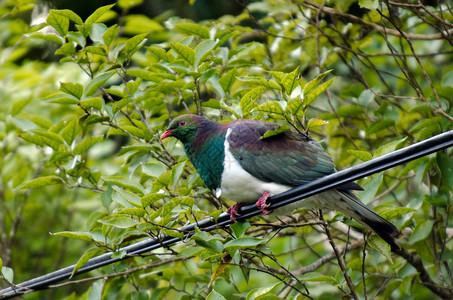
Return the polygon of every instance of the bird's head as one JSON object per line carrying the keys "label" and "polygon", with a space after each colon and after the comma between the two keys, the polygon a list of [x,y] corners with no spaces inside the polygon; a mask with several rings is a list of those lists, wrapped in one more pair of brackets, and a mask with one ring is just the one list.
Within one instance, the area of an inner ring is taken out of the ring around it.
{"label": "bird's head", "polygon": [[172,120],[167,129],[161,136],[160,139],[162,140],[168,137],[175,137],[183,143],[185,143],[193,139],[196,135],[200,127],[200,123],[202,122],[204,118],[197,115],[183,115],[179,116]]}

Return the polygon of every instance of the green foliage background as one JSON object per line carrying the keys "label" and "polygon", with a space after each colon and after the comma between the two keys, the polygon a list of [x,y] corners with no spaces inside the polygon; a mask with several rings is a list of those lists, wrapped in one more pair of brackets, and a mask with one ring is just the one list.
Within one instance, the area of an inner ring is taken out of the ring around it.
{"label": "green foliage background", "polygon": [[[154,18],[129,12],[144,1],[118,1],[115,6],[101,6],[84,20],[71,10],[51,10],[44,21],[31,24],[28,17],[38,2],[6,0],[0,4],[0,152],[0,250],[3,288],[72,264],[82,265],[90,258],[110,250],[117,258],[125,255],[118,249],[143,238],[165,235],[181,237],[177,227],[209,217],[216,217],[232,203],[226,199],[218,200],[201,182],[176,139],[158,140],[170,119],[185,112],[202,113],[221,122],[244,117],[271,121],[309,133],[321,142],[340,170],[451,129],[453,88],[453,16],[448,1],[403,3],[382,1],[296,1],[270,0],[249,2],[238,15],[224,15],[214,20],[194,21],[165,13]],[[399,242],[404,250],[394,254],[380,238],[359,233],[364,229],[338,212],[325,213],[320,222],[315,212],[300,210],[291,218],[262,217],[209,233],[198,230],[191,239],[142,257],[129,257],[122,262],[73,278],[62,286],[25,295],[25,299],[188,299],[197,298],[220,299],[322,299],[343,298],[403,299],[452,298],[453,239],[452,218],[453,161],[450,149],[359,181],[365,190],[359,193],[361,200],[398,226],[406,235]]]}

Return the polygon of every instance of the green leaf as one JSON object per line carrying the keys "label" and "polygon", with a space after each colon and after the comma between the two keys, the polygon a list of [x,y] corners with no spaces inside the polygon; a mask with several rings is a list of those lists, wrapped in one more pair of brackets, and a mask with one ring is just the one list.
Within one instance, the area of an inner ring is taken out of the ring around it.
{"label": "green leaf", "polygon": [[81,34],[77,32],[68,32],[67,36],[66,36],[69,42],[71,42],[75,43],[79,45],[83,48],[85,48],[86,44],[86,40],[84,36]]}
{"label": "green leaf", "polygon": [[80,25],[83,24],[83,20],[74,12],[68,9],[62,9],[58,10],[54,10],[54,12],[55,14],[63,16],[67,18],[75,23]]}
{"label": "green leaf", "polygon": [[160,176],[163,173],[167,171],[167,168],[163,165],[160,163],[155,162],[152,162],[148,163],[142,164],[142,171],[149,176],[155,177],[156,178]]}
{"label": "green leaf", "polygon": [[152,19],[145,15],[141,14],[134,15],[130,14],[125,16],[124,15],[125,24],[122,28],[124,34],[130,35],[143,34],[141,33],[152,34],[155,32],[163,31],[164,27],[158,22]]}
{"label": "green leaf", "polygon": [[90,53],[103,56],[107,56],[107,53],[103,46],[87,46],[86,48],[85,46],[85,51],[89,53]]}
{"label": "green leaf", "polygon": [[146,49],[152,53],[155,56],[166,62],[173,62],[175,58],[171,53],[166,51],[166,50],[156,46],[152,46],[150,47],[146,47]]}
{"label": "green leaf", "polygon": [[208,101],[204,101],[200,104],[202,104],[202,107],[207,107],[216,109],[220,109],[221,107],[220,101],[215,99],[209,99]]}
{"label": "green leaf", "polygon": [[371,123],[371,124],[366,130],[366,135],[369,136],[373,134],[375,134],[381,131],[388,129],[394,125],[395,123],[393,120],[389,119],[386,119],[375,122]]}
{"label": "green leaf", "polygon": [[127,75],[136,77],[140,78],[144,80],[151,81],[159,83],[164,80],[167,79],[176,80],[175,76],[172,74],[166,74],[154,72],[146,70],[138,69],[130,69],[127,71]]}
{"label": "green leaf", "polygon": [[436,161],[440,171],[442,179],[442,184],[450,190],[453,190],[453,160],[450,156],[445,153],[441,152],[438,152],[436,156]]}
{"label": "green leaf", "polygon": [[407,207],[397,207],[395,208],[390,208],[379,211],[380,216],[384,218],[385,219],[389,220],[400,217],[401,216],[405,214],[417,211],[415,208]]}
{"label": "green leaf", "polygon": [[[35,38],[51,42],[58,44],[62,44],[64,43],[64,39],[62,37],[55,34],[47,34],[39,32],[35,32],[28,35],[32,38]],[[55,54],[59,55],[58,53]],[[75,46],[74,49],[75,51]],[[72,46],[72,43],[71,44]]]}
{"label": "green leaf", "polygon": [[5,266],[2,266],[1,270],[1,274],[7,281],[12,283],[14,279],[14,274],[13,269]]}
{"label": "green leaf", "polygon": [[132,205],[138,208],[142,208],[142,205],[140,197],[132,193],[125,190],[123,190],[115,186],[113,188],[117,193],[120,196],[126,201]]}
{"label": "green leaf", "polygon": [[108,5],[100,7],[97,9],[86,19],[85,24],[92,24],[96,22],[98,20],[116,4],[110,4],[112,5]]}
{"label": "green leaf", "polygon": [[265,241],[264,240],[256,238],[244,237],[243,238],[239,238],[231,241],[225,244],[224,249],[226,251],[231,251],[236,249],[253,248],[263,243]]}
{"label": "green leaf", "polygon": [[383,239],[376,235],[371,235],[367,240],[368,244],[373,248],[375,249],[383,255],[392,263],[393,263],[393,261],[391,255],[391,249],[390,245],[383,240]]}
{"label": "green leaf", "polygon": [[147,195],[146,195],[141,198],[141,204],[143,208],[147,207],[153,203],[166,197],[168,196],[162,193],[152,193]]}
{"label": "green leaf", "polygon": [[129,98],[124,98],[119,101],[118,101],[113,104],[112,111],[114,114],[121,110],[121,109],[129,104],[132,100]]}
{"label": "green leaf", "polygon": [[117,2],[119,7],[122,9],[126,9],[126,10],[140,5],[144,3],[142,2],[145,0],[118,0]]}
{"label": "green leaf", "polygon": [[9,114],[12,116],[16,116],[18,114],[31,102],[32,98],[28,98],[24,99],[19,99],[14,101],[11,109]]}
{"label": "green leaf", "polygon": [[83,87],[80,83],[64,82],[60,82],[60,91],[61,91],[68,94],[73,96],[79,99],[83,96]]}
{"label": "green leaf", "polygon": [[195,61],[195,51],[191,48],[180,43],[176,43],[172,42],[169,44],[172,49],[178,56],[182,58],[191,66],[193,66]]}
{"label": "green leaf", "polygon": [[372,159],[372,154],[366,151],[352,150],[347,150],[348,153],[363,161],[367,161]]}
{"label": "green leaf", "polygon": [[309,273],[301,275],[303,276],[298,277],[298,279],[303,281],[320,282],[327,282],[325,281],[331,282],[335,282],[336,280],[336,279],[330,276],[324,275],[319,273],[311,272]]}
{"label": "green leaf", "polygon": [[430,205],[438,207],[447,208],[451,202],[451,200],[450,193],[445,190],[439,190],[441,191],[431,193],[431,195],[425,195],[424,197],[424,201],[428,202]]}
{"label": "green leaf", "polygon": [[186,161],[183,161],[172,167],[172,182],[175,186],[177,184],[183,172],[185,165]]}
{"label": "green leaf", "polygon": [[363,112],[364,112],[362,107],[357,105],[345,105],[347,106],[343,106],[339,107],[337,112],[340,117],[346,117],[358,115],[363,114]]}
{"label": "green leaf", "polygon": [[108,80],[108,79],[116,72],[113,71],[109,72],[98,74],[88,83],[85,89],[85,96],[90,96]]}
{"label": "green leaf", "polygon": [[240,105],[242,111],[242,115],[245,116],[249,113],[253,105],[261,94],[265,91],[263,87],[257,87],[255,88],[254,88],[249,91],[241,98]]}
{"label": "green leaf", "polygon": [[304,86],[303,91],[303,95],[307,95],[307,94],[311,93],[314,88],[319,85],[319,84],[329,73],[333,71],[334,70],[329,70],[325,72],[320,74],[314,79],[310,81]]}
{"label": "green leaf", "polygon": [[223,244],[220,242],[224,239],[223,238],[217,235],[213,236],[203,231],[201,231],[197,226],[195,229],[196,233],[190,238],[195,241],[197,245],[207,249],[212,250],[218,253],[221,253],[223,249]]}
{"label": "green leaf", "polygon": [[143,130],[134,126],[130,125],[121,126],[123,127],[121,128],[130,134],[136,137],[140,138],[145,139],[145,135]]}
{"label": "green leaf", "polygon": [[219,82],[225,93],[229,92],[236,79],[238,75],[238,71],[234,68],[225,74],[223,74],[219,80]]}
{"label": "green leaf", "polygon": [[71,145],[76,137],[81,128],[80,127],[78,124],[78,120],[75,118],[70,121],[69,121],[61,132],[61,137],[65,140],[68,145]]}
{"label": "green leaf", "polygon": [[120,176],[110,176],[108,177],[103,177],[104,181],[123,188],[128,189],[133,192],[139,194],[141,197],[143,194],[144,188],[138,183],[130,179]]}
{"label": "green leaf", "polygon": [[428,237],[428,236],[431,232],[434,222],[433,220],[426,220],[422,222],[417,224],[414,229],[409,240],[410,243],[415,243],[419,241],[423,240]]}
{"label": "green leaf", "polygon": [[119,228],[128,228],[136,226],[139,223],[127,215],[116,214],[114,215],[110,215],[98,220],[98,222],[99,222],[106,225],[110,225]]}
{"label": "green leaf", "polygon": [[323,120],[315,118],[310,118],[307,125],[307,130],[313,128],[313,127],[322,126],[328,124],[328,121]]}
{"label": "green leaf", "polygon": [[17,187],[17,189],[24,190],[24,189],[39,188],[45,186],[54,185],[63,183],[63,180],[59,177],[52,175],[48,176],[45,176],[41,177],[28,181],[25,183]]}
{"label": "green leaf", "polygon": [[22,134],[18,134],[18,136],[28,142],[39,146],[42,147],[45,145],[44,141],[43,141],[42,137],[35,134],[33,135],[29,133],[24,133]]}
{"label": "green leaf", "polygon": [[72,278],[80,268],[84,266],[88,261],[90,259],[94,257],[103,253],[104,252],[102,248],[95,247],[87,250],[84,253],[79,259],[74,267],[70,278]]}
{"label": "green leaf", "polygon": [[237,222],[233,224],[230,227],[233,231],[236,238],[242,238],[247,229],[251,227],[250,223],[248,222]]}
{"label": "green leaf", "polygon": [[378,8],[379,6],[379,1],[377,0],[359,0],[359,3],[360,7],[365,8],[370,10],[374,10]]}
{"label": "green leaf", "polygon": [[404,138],[402,139],[393,141],[386,144],[378,148],[374,154],[374,156],[375,158],[392,152],[396,150],[397,147],[407,139],[408,138]]}
{"label": "green leaf", "polygon": [[42,141],[49,146],[55,150],[58,150],[59,146],[64,143],[63,139],[60,135],[53,132],[41,130],[32,130],[32,132],[42,137]]}
{"label": "green leaf", "polygon": [[[25,120],[18,118],[14,117],[10,117],[9,120],[11,120],[14,124],[16,126],[21,129],[25,131],[36,129],[37,127],[35,123],[29,120]],[[42,143],[42,140],[41,141]]]}
{"label": "green leaf", "polygon": [[363,191],[356,191],[359,196],[359,197],[364,204],[368,204],[375,196],[382,182],[383,178],[383,174],[382,172],[375,175],[367,182],[363,185]]}
{"label": "green leaf", "polygon": [[63,94],[64,93],[61,93],[53,95],[40,99],[42,100],[50,103],[65,104],[76,104],[79,102],[77,98],[71,95]]}
{"label": "green leaf", "polygon": [[264,133],[260,138],[261,139],[265,139],[276,135],[286,131],[290,130],[290,127],[286,125],[281,125],[283,126],[279,126],[274,130],[269,130]]}
{"label": "green leaf", "polygon": [[46,23],[53,27],[60,35],[64,36],[68,33],[69,25],[69,19],[65,16],[59,13],[58,14],[58,10],[51,9],[48,16],[46,20]]}
{"label": "green leaf", "polygon": [[285,93],[289,96],[297,85],[299,84],[297,79],[299,75],[299,67],[298,67],[290,73],[286,74],[281,80],[280,84],[283,86],[284,90]]}
{"label": "green leaf", "polygon": [[253,107],[253,111],[258,111],[283,115],[284,113],[284,111],[281,105],[278,101],[272,100],[273,101],[268,101],[254,108]]}
{"label": "green leaf", "polygon": [[304,98],[303,99],[303,107],[306,108],[322,93],[329,87],[331,86],[335,79],[335,77],[334,77],[328,81],[325,82],[315,88],[311,90],[309,94],[303,94]]}
{"label": "green leaf", "polygon": [[97,108],[95,109],[101,110],[103,105],[103,101],[102,99],[98,97],[94,97],[80,102],[79,103],[80,106],[85,109],[88,110],[92,108]]}
{"label": "green leaf", "polygon": [[268,73],[272,75],[275,80],[278,84],[281,84],[283,79],[283,78],[288,74],[283,72],[277,71],[269,71]]}
{"label": "green leaf", "polygon": [[107,189],[101,194],[101,198],[103,206],[106,208],[108,208],[110,205],[112,201],[112,197],[113,189],[111,184],[107,184]]}
{"label": "green leaf", "polygon": [[60,48],[56,50],[55,54],[58,55],[64,56],[74,54],[77,52],[76,48],[74,43],[70,42],[69,43],[63,44]]}
{"label": "green leaf", "polygon": [[206,300],[226,300],[226,298],[221,294],[215,290],[213,289],[208,295],[206,298]]}
{"label": "green leaf", "polygon": [[130,55],[131,55],[139,49],[141,44],[145,39],[148,35],[148,33],[144,33],[135,36],[126,41],[125,46],[125,51]]}
{"label": "green leaf", "polygon": [[75,147],[73,151],[74,155],[79,155],[84,153],[88,151],[87,150],[93,146],[97,143],[103,140],[103,136],[98,136],[96,137],[90,137],[86,139],[77,145]]}
{"label": "green leaf", "polygon": [[143,217],[145,216],[146,212],[143,208],[139,207],[135,207],[137,208],[122,208],[118,210],[119,213],[128,215],[132,216]]}
{"label": "green leaf", "polygon": [[113,41],[114,41],[118,34],[120,29],[117,24],[115,24],[113,25],[107,29],[103,35],[104,46],[109,47]]}
{"label": "green leaf", "polygon": [[85,232],[69,231],[61,231],[63,232],[52,233],[52,235],[57,236],[65,237],[75,239],[91,242],[93,241],[93,237],[89,234]]}
{"label": "green leaf", "polygon": [[198,24],[189,23],[185,23],[183,24],[176,24],[174,27],[175,30],[181,33],[187,34],[190,35],[197,35],[205,39],[209,39],[209,30],[207,27],[198,25]]}
{"label": "green leaf", "polygon": [[200,64],[209,54],[216,44],[215,41],[211,40],[206,40],[197,45],[195,49],[194,68],[196,70],[197,70]]}

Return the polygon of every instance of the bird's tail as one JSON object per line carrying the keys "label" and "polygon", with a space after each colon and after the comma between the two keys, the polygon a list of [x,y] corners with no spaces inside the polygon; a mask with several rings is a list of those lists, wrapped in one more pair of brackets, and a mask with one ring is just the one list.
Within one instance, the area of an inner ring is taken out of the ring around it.
{"label": "bird's tail", "polygon": [[398,228],[391,223],[380,216],[364,204],[349,190],[337,190],[341,195],[341,199],[336,202],[336,209],[348,215],[367,228],[373,231],[389,244],[394,249],[400,249],[400,246],[396,243],[395,239],[404,237],[403,233],[398,230]]}

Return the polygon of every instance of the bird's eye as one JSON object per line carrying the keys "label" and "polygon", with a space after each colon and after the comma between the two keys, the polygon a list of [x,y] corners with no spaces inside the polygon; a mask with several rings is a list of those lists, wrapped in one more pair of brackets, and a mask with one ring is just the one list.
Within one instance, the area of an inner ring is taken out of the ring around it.
{"label": "bird's eye", "polygon": [[186,125],[186,123],[183,119],[182,121],[180,121],[179,125],[182,126]]}

